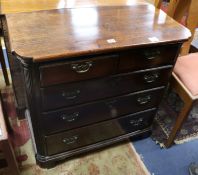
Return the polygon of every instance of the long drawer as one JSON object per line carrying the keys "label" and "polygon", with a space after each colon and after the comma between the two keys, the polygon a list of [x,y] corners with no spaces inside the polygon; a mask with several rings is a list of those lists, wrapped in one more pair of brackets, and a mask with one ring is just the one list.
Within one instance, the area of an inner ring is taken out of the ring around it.
{"label": "long drawer", "polygon": [[118,59],[118,55],[102,55],[104,56],[100,56],[81,58],[80,60],[63,62],[55,64],[48,64],[40,67],[40,78],[41,86],[47,86],[61,83],[78,81],[80,80],[89,79],[97,77],[102,77],[108,75],[114,74],[115,73],[117,69]]}
{"label": "long drawer", "polygon": [[42,107],[42,111],[46,111],[58,108],[70,106],[92,101],[120,95],[138,91],[146,89],[150,89],[156,87],[162,86],[166,84],[171,74],[172,66],[168,66],[164,67],[154,69],[143,70],[130,73],[117,75],[106,78],[89,81],[82,81],[77,83],[67,84],[51,87],[41,89]]}
{"label": "long drawer", "polygon": [[73,149],[85,146],[102,141],[104,140],[113,138],[124,134],[143,129],[151,125],[156,110],[153,109],[146,112],[131,115],[117,119],[111,120],[80,128],[65,132],[52,135],[45,136],[47,155],[51,155],[59,153]]}
{"label": "long drawer", "polygon": [[[40,66],[40,78],[41,86],[44,87],[57,84],[68,82],[72,82],[76,81],[89,79],[97,77],[101,77],[113,74],[117,72],[117,66],[118,68],[118,72],[125,72],[154,67],[158,67],[158,66],[174,64],[177,54],[178,47],[181,45],[175,44],[171,45],[165,46],[152,47],[132,49],[132,50],[121,52],[118,54],[95,56],[84,58],[79,58],[75,61],[70,61],[62,62],[54,64],[48,64]],[[118,60],[120,57],[119,66],[118,64]]]}
{"label": "long drawer", "polygon": [[175,60],[177,57],[178,52],[178,48],[181,46],[177,44],[173,44],[171,45],[164,46],[160,46],[152,47],[142,48],[131,50],[127,52],[126,51],[121,53],[120,55],[119,72],[124,72],[137,70],[145,68],[157,67],[158,66],[174,64]]}
{"label": "long drawer", "polygon": [[43,113],[41,117],[41,122],[43,125],[42,129],[45,134],[48,134],[61,131],[75,128],[109,119],[126,115],[148,109],[156,107],[160,101],[164,90],[164,88],[158,88],[154,90],[150,90],[143,92],[130,94],[97,102],[73,107],[53,112]]}

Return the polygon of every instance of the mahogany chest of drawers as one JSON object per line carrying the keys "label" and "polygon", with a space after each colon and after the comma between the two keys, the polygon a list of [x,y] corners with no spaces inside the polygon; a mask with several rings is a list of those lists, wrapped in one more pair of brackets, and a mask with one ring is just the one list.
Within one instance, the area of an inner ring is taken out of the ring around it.
{"label": "mahogany chest of drawers", "polygon": [[19,60],[23,74],[24,86],[26,91],[27,109],[26,113],[32,133],[37,161],[42,167],[49,167],[51,163],[81,153],[98,148],[135,136],[147,133],[151,130],[152,122],[170,76],[182,43],[190,37],[190,32],[160,11],[155,9],[152,5],[137,4],[133,6],[124,6],[70,9],[53,10],[28,13],[11,14],[6,17],[10,49],[14,57]]}

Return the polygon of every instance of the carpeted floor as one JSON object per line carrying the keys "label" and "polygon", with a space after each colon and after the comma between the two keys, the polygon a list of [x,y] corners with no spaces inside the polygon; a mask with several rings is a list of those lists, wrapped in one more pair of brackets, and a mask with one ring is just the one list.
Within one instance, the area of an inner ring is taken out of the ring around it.
{"label": "carpeted floor", "polygon": [[[183,103],[179,97],[178,95],[173,92],[170,92],[163,100],[159,109],[156,117],[154,123],[154,130],[152,136],[153,140],[154,140],[162,147],[166,147],[163,145],[171,131],[177,117],[183,105]],[[188,118],[185,122],[180,131],[177,135],[175,140],[174,141],[175,144],[181,144],[188,141],[198,138],[198,103],[195,103],[188,117]]]}
{"label": "carpeted floor", "polygon": [[65,162],[60,164],[54,168],[48,170],[39,168],[39,167],[34,164],[27,165],[23,166],[22,171],[22,175],[62,175],[66,174],[70,175],[147,175],[149,174],[136,153],[134,148],[133,147],[133,146],[128,143],[127,144],[117,145],[119,146],[110,147],[101,151],[95,152],[82,157],[66,161]]}
{"label": "carpeted floor", "polygon": [[[73,172],[73,174],[77,175],[82,172],[86,175],[90,173],[94,175],[94,173],[100,175],[111,174],[127,174],[127,172],[137,175],[140,171],[141,173],[140,175],[148,174],[148,172],[145,168],[135,151],[132,145],[128,144],[125,144],[103,150],[103,151],[88,155],[79,159],[75,159],[71,161],[62,164],[51,170],[46,171],[41,169],[37,166],[35,164],[34,154],[32,148],[28,126],[26,120],[18,121],[13,101],[13,94],[9,87],[2,91],[6,107],[8,110],[9,119],[13,127],[14,135],[11,136],[17,153],[19,156],[17,158],[22,168],[22,175],[41,175],[52,174],[55,172],[59,174],[64,174],[63,171],[68,172]],[[182,106],[182,102],[181,101],[176,94],[172,93],[164,99],[157,116],[156,120],[159,124],[155,123],[153,135],[154,139],[162,143],[165,138],[168,131],[167,130],[171,128],[172,122],[174,122],[176,116]],[[185,154],[185,151],[180,151],[179,147],[173,148],[166,150],[160,150],[159,147],[154,144],[153,141],[149,141],[149,139],[146,139],[135,143],[135,147],[141,155],[142,151],[147,160],[146,165],[149,169],[149,171],[153,172],[153,168],[157,173],[163,166],[163,161],[168,162],[178,158],[178,156],[175,151],[171,150],[178,150],[184,154],[179,153],[179,155]],[[196,138],[197,134],[197,115],[198,108],[196,105],[189,116],[189,120],[185,124],[184,128],[182,128],[182,132],[177,136],[176,142],[181,143]],[[190,153],[188,159],[180,159],[176,161],[189,162],[193,159],[191,155],[196,155],[196,153]],[[164,158],[164,156],[167,156],[166,152],[172,152],[169,155],[176,155],[171,158],[170,157]],[[152,153],[153,150],[146,152],[148,149],[155,147],[155,151],[158,153]],[[119,169],[112,168],[115,162],[113,161],[117,161],[118,165],[115,166]],[[76,168],[77,165],[82,164],[86,166],[81,166],[80,168]],[[4,175],[6,171],[6,168],[5,171],[1,171],[0,175]],[[187,165],[182,168],[187,171]],[[159,164],[158,167],[155,167],[155,163]],[[163,158],[159,158],[158,155],[162,155]],[[177,171],[173,167],[173,169],[177,173],[181,171]],[[184,143],[181,147],[186,148]],[[193,143],[190,147],[194,148]],[[172,168],[174,165],[172,162]],[[93,173],[91,171],[97,171]],[[90,170],[93,168],[95,170]],[[158,127],[158,130],[155,129]],[[94,165],[91,164],[94,162]]]}
{"label": "carpeted floor", "polygon": [[140,140],[135,142],[133,142],[133,144],[137,152],[138,152],[147,168],[152,175],[189,175],[188,169],[191,162],[198,162],[198,139],[181,144],[177,145],[173,145],[171,148],[167,149],[161,149],[151,138],[147,138],[147,139]]}
{"label": "carpeted floor", "polygon": [[[18,131],[27,129],[27,125],[26,121],[20,121],[14,120],[15,112],[11,112],[10,119],[15,128],[15,132],[18,137],[14,144],[18,147],[16,150],[19,155],[17,160],[21,163],[23,175],[35,175],[60,174],[73,175],[83,174],[81,175],[96,174],[103,175],[110,174],[114,175],[119,174],[119,175],[126,174],[131,174],[140,175],[149,174],[132,145],[128,144],[121,145],[88,155],[79,159],[72,160],[59,165],[51,170],[42,170],[35,165],[35,161],[32,149],[32,145],[28,131],[24,134],[20,135]],[[154,175],[188,175],[188,164],[193,161],[198,161],[198,139],[181,145],[174,146],[169,149],[161,149],[154,141],[149,138],[135,142],[134,143],[135,148],[140,155],[149,171]],[[153,133],[153,139],[162,145],[175,119],[177,113],[182,105],[176,96],[172,100],[168,100],[163,103],[162,104],[155,122],[155,129]],[[193,124],[194,119],[197,120],[198,111],[198,107],[195,107],[191,113],[187,122],[175,141],[175,143],[180,144],[186,141],[188,141],[197,137],[197,126]],[[0,170],[0,175],[7,175],[6,168],[4,172]],[[2,78],[1,77],[0,87],[5,86]],[[119,168],[114,171],[114,165],[115,165]],[[21,143],[25,144],[22,147]],[[130,157],[136,157],[133,159]]]}
{"label": "carpeted floor", "polygon": [[[35,165],[34,153],[33,153],[28,126],[26,120],[18,121],[16,117],[16,113],[13,102],[13,95],[11,90],[8,88],[2,91],[6,107],[8,110],[9,119],[12,124],[15,134],[11,136],[17,153],[19,156],[17,158],[22,168],[22,175],[33,175],[62,174],[89,175],[87,174],[96,175],[117,174],[121,175],[123,174],[140,175],[149,174],[144,165],[140,159],[133,146],[128,143],[120,145],[99,151],[92,154],[81,157],[77,159],[67,161],[50,170],[44,170]],[[170,171],[165,168],[164,170],[164,164],[167,164],[171,170],[170,175],[181,175],[181,172],[187,172],[187,168],[188,163],[192,160],[196,160],[196,151],[194,142],[190,142],[189,151],[184,144],[180,146],[174,147],[167,150],[165,149],[161,150],[151,139],[143,139],[145,140],[138,141],[134,143],[138,153],[142,154],[141,158],[145,161],[146,166],[148,167],[150,172],[154,172],[154,174],[164,175]],[[163,122],[170,124],[169,119],[170,116],[166,116],[168,110],[170,115],[175,114],[179,111],[182,105],[181,100],[180,102],[175,94],[170,94],[166,101],[166,104],[162,104],[158,114],[162,115]],[[190,118],[196,117],[197,108],[194,108]],[[3,175],[7,174],[5,168],[4,171],[0,171],[0,175]],[[181,150],[179,149],[184,147],[186,150]],[[155,129],[153,134],[157,135]],[[163,137],[159,133],[159,138]],[[185,156],[185,160],[181,158]],[[174,166],[181,167],[179,169]],[[190,124],[191,128],[194,126]],[[172,110],[172,114],[169,110]],[[181,166],[184,164],[186,166]]]}
{"label": "carpeted floor", "polygon": [[[76,175],[148,175],[150,174],[145,167],[141,160],[139,156],[136,152],[133,146],[130,142],[124,143],[117,145],[95,152],[73,159],[65,161],[58,165],[54,168],[48,170],[39,168],[35,163],[34,152],[33,153],[32,143],[30,137],[30,133],[26,119],[18,121],[16,111],[14,105],[14,101],[12,89],[9,87],[1,90],[5,108],[7,112],[8,117],[14,131],[12,135],[10,135],[12,141],[17,155],[17,159],[20,165],[22,175]],[[0,175],[8,175],[7,168],[0,170]]]}

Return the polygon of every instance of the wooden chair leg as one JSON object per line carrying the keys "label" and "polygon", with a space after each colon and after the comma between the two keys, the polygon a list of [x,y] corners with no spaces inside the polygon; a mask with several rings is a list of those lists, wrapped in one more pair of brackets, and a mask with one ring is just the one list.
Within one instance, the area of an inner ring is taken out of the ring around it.
{"label": "wooden chair leg", "polygon": [[174,124],[173,129],[172,129],[168,138],[166,142],[165,141],[165,145],[167,148],[171,146],[176,136],[176,135],[181,128],[182,125],[188,116],[188,114],[191,109],[193,105],[194,101],[190,94],[182,83],[174,73],[173,74],[170,80],[170,88],[176,92],[180,97],[183,100],[184,104],[183,108],[182,109],[177,117],[176,122]]}
{"label": "wooden chair leg", "polygon": [[176,21],[180,22],[185,14],[188,10],[190,6],[191,2],[191,0],[172,0],[172,3],[175,3],[176,5],[173,4],[175,8],[175,9],[172,14],[172,16]]}
{"label": "wooden chair leg", "polygon": [[184,122],[187,118],[190,111],[192,109],[193,103],[192,101],[188,101],[190,102],[186,102],[184,105],[184,106],[177,117],[176,121],[170,134],[166,142],[165,141],[165,146],[168,148],[169,147],[173,144],[174,138],[175,140],[176,135],[181,128]]}
{"label": "wooden chair leg", "polygon": [[8,166],[9,170],[11,175],[20,175],[20,172],[18,167],[18,163],[17,163],[13,148],[12,147],[12,146],[9,140],[2,140],[1,143],[1,148],[5,156]]}
{"label": "wooden chair leg", "polygon": [[155,0],[155,2],[154,3],[155,7],[160,9],[162,2],[162,0]]}
{"label": "wooden chair leg", "polygon": [[170,0],[170,2],[168,6],[167,13],[170,17],[173,17],[175,13],[176,9],[177,6],[179,1],[177,0]]}
{"label": "wooden chair leg", "polygon": [[13,131],[13,130],[10,124],[6,109],[6,107],[5,107],[2,95],[2,94],[0,91],[0,95],[1,107],[2,109],[0,110],[2,110],[5,122],[8,133],[14,132]]}
{"label": "wooden chair leg", "polygon": [[9,79],[6,66],[4,57],[2,48],[1,43],[0,41],[0,61],[3,73],[3,74],[5,81],[5,82],[7,86],[10,85]]}
{"label": "wooden chair leg", "polygon": [[183,44],[181,52],[181,55],[185,55],[189,53],[190,46],[194,36],[195,30],[197,28],[198,22],[198,18],[197,14],[198,15],[197,11],[198,7],[198,1],[196,0],[191,0],[191,2],[188,8],[189,8],[189,12],[186,22],[186,27],[191,31],[192,35],[192,36],[188,41]]}

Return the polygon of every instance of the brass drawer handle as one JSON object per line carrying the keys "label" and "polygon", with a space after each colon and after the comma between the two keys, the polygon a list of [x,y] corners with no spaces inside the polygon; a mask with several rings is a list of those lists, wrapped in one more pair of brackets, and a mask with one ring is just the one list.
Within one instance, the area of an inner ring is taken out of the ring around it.
{"label": "brass drawer handle", "polygon": [[151,60],[159,58],[160,54],[161,54],[159,50],[156,49],[156,50],[145,51],[144,54],[144,55],[147,60]]}
{"label": "brass drawer handle", "polygon": [[77,134],[76,136],[68,137],[70,138],[65,138],[61,141],[64,141],[62,142],[68,145],[76,143],[78,139],[78,138]]}
{"label": "brass drawer handle", "polygon": [[139,119],[134,120],[136,119],[130,121],[130,125],[131,124],[134,126],[140,126],[138,125],[142,124],[143,120],[143,118],[139,118]]}
{"label": "brass drawer handle", "polygon": [[147,83],[151,83],[156,81],[159,77],[159,74],[158,73],[154,73],[152,74],[148,74],[144,75],[144,79]]}
{"label": "brass drawer handle", "polygon": [[66,92],[62,92],[62,97],[66,98],[68,100],[72,100],[78,97],[80,93],[80,90],[74,90],[76,91]]}
{"label": "brass drawer handle", "polygon": [[137,100],[138,104],[143,105],[149,103],[151,99],[151,97],[152,96],[148,95],[144,97],[139,97]]}
{"label": "brass drawer handle", "polygon": [[80,73],[85,73],[89,71],[89,70],[92,66],[93,65],[92,62],[88,61],[90,62],[86,62],[77,64],[71,64],[71,69],[75,71],[76,72],[82,74]]}
{"label": "brass drawer handle", "polygon": [[79,113],[77,112],[67,115],[65,114],[63,114],[59,117],[63,118],[61,119],[68,122],[72,122],[76,121],[79,115]]}

